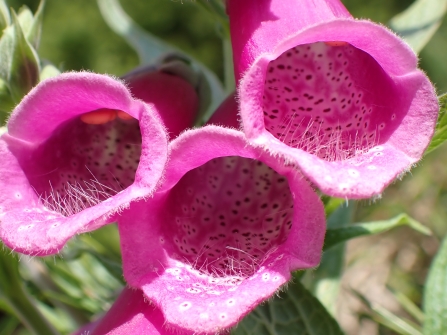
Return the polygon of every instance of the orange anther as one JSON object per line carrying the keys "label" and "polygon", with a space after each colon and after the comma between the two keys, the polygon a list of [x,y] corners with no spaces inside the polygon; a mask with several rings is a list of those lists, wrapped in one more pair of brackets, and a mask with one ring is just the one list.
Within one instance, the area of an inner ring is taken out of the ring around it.
{"label": "orange anther", "polygon": [[83,114],[80,117],[81,121],[88,124],[97,125],[106,123],[112,121],[116,118],[117,114],[117,110],[108,109],[102,108],[104,109],[99,109],[94,111]]}
{"label": "orange anther", "polygon": [[325,45],[337,47],[340,46],[344,46],[348,45],[348,42],[340,41],[327,41],[323,43],[327,44]]}
{"label": "orange anther", "polygon": [[122,119],[123,120],[128,120],[135,119],[132,116],[127,113],[123,111],[118,110],[117,113],[118,118]]}

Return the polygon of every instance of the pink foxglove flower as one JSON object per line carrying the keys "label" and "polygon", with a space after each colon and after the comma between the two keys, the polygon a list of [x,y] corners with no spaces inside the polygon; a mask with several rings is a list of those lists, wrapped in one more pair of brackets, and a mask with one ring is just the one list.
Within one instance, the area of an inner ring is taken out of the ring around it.
{"label": "pink foxglove flower", "polygon": [[195,332],[188,332],[175,329],[171,329],[165,325],[165,321],[162,312],[143,298],[143,291],[125,288],[109,311],[99,320],[82,328],[72,335],[128,335],[132,334],[139,335],[193,335]]}
{"label": "pink foxglove flower", "polygon": [[427,77],[417,67],[417,57],[403,41],[384,27],[368,21],[353,19],[339,0],[227,0],[230,21],[242,125],[251,143],[260,146],[298,166],[306,176],[324,192],[332,196],[362,198],[379,194],[398,175],[406,171],[420,159],[432,136],[437,116],[438,106],[434,89]]}
{"label": "pink foxglove flower", "polygon": [[79,73],[67,73],[45,81],[32,90],[14,110],[8,123],[8,132],[0,137],[0,155],[3,159],[0,169],[0,237],[7,246],[16,251],[34,255],[45,255],[58,252],[69,238],[76,234],[93,230],[115,220],[116,214],[129,204],[131,200],[150,196],[159,182],[165,167],[168,152],[166,132],[158,115],[156,105],[144,103],[133,98],[127,88],[120,82],[107,76],[83,72]]}
{"label": "pink foxglove flower", "polygon": [[154,104],[160,112],[159,115],[166,127],[170,138],[172,139],[176,137],[187,128],[193,126],[195,118],[199,108],[199,97],[193,85],[188,82],[184,79],[176,75],[165,72],[149,68],[142,68],[141,70],[132,72],[122,78],[127,84],[133,96],[146,102]]}
{"label": "pink foxglove flower", "polygon": [[124,277],[130,286],[143,290],[145,295],[163,314],[168,327],[175,327],[198,334],[218,332],[232,326],[261,302],[267,299],[289,280],[291,271],[315,266],[319,263],[325,230],[325,222],[323,206],[317,195],[303,177],[293,167],[284,164],[261,149],[250,147],[241,131],[211,125],[185,132],[170,143],[170,157],[163,183],[151,199],[132,203],[118,220],[123,258]]}

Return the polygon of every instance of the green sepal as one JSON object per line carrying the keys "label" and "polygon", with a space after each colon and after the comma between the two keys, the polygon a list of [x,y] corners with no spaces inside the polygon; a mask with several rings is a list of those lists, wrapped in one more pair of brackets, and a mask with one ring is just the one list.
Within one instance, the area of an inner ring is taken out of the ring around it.
{"label": "green sepal", "polygon": [[54,77],[60,74],[61,73],[59,69],[52,64],[49,63],[45,64],[44,64],[41,71],[40,70],[39,81],[42,81],[46,79]]}
{"label": "green sepal", "polygon": [[427,154],[434,150],[444,143],[447,139],[447,112],[446,114],[447,108],[447,93],[446,93],[437,98],[439,99],[440,109],[437,123],[435,133],[425,153]]}
{"label": "green sepal", "polygon": [[429,41],[433,35],[438,29],[447,10],[447,0],[417,0],[404,11],[392,18],[390,22],[390,27],[401,36],[405,39],[407,43],[411,46],[416,53],[420,52]]}
{"label": "green sepal", "polygon": [[25,35],[28,41],[33,47],[36,51],[37,50],[40,42],[42,27],[43,19],[43,12],[45,5],[45,0],[41,0],[38,8],[33,18],[32,24],[29,30]]}
{"label": "green sepal", "polygon": [[6,27],[10,25],[11,22],[10,15],[8,8],[5,2],[5,0],[0,0],[0,38],[2,34],[1,33]]}
{"label": "green sepal", "polygon": [[15,105],[13,100],[12,99],[11,94],[6,82],[2,79],[0,77],[0,126],[4,125],[8,117],[14,106]]}
{"label": "green sepal", "polygon": [[428,235],[432,234],[429,229],[407,215],[403,213],[395,217],[388,220],[383,220],[365,223],[360,223],[345,227],[333,229],[328,229],[326,233],[325,242],[323,250],[327,250],[340,243],[356,237],[378,234],[399,226],[406,225],[423,234]]}
{"label": "green sepal", "polygon": [[21,26],[22,31],[28,42],[32,45],[34,49],[37,49],[40,41],[42,27],[43,15],[43,11],[45,3],[45,0],[41,0],[38,8],[34,16],[31,10],[26,6],[22,6],[19,10],[17,16]]}
{"label": "green sepal", "polygon": [[425,285],[423,306],[425,318],[423,328],[424,334],[431,335],[443,335],[447,334],[447,263],[447,236],[445,236],[441,246],[431,265]]}
{"label": "green sepal", "polygon": [[330,315],[324,307],[299,281],[295,283],[289,283],[286,292],[282,292],[276,297],[264,304],[259,306],[242,320],[231,333],[233,335],[307,335],[313,334],[336,335],[342,335],[343,333],[335,319]]}
{"label": "green sepal", "polygon": [[25,36],[26,37],[31,29],[34,19],[33,14],[29,8],[25,5],[21,7],[17,13],[17,17],[18,21],[19,22],[22,29],[22,31]]}
{"label": "green sepal", "polygon": [[13,33],[14,31],[13,40],[8,77],[8,82],[12,97],[15,102],[19,102],[39,81],[39,77],[40,69],[38,56],[34,49],[26,39],[18,21],[17,15],[13,11],[12,15],[13,19]]}
{"label": "green sepal", "polygon": [[3,34],[0,39],[0,60],[1,58],[0,67],[0,78],[7,82],[9,77],[11,60],[14,46],[14,27],[10,25],[3,32]]}

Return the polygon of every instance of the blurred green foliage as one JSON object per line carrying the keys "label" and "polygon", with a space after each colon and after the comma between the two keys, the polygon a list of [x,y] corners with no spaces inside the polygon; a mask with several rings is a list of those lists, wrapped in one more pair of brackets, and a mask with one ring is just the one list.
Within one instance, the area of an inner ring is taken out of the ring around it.
{"label": "blurred green foliage", "polygon": [[[43,59],[47,59],[65,70],[75,70],[88,69],[101,73],[121,75],[138,65],[138,60],[136,54],[124,41],[110,30],[100,15],[96,2],[92,0],[47,0],[44,21],[44,28],[39,54]],[[127,13],[141,26],[168,42],[176,45],[200,60],[222,77],[222,47],[216,23],[201,7],[189,1],[152,0],[148,1],[138,0],[122,1],[122,5]],[[12,7],[18,9],[23,3],[35,10],[38,4],[37,0],[22,1],[18,0],[6,0]]]}
{"label": "blurred green foliage", "polygon": [[[107,26],[101,17],[95,0],[47,0],[44,19],[43,36],[39,53],[42,58],[49,60],[64,70],[74,70],[89,69],[96,72],[122,75],[137,65],[138,61],[137,57],[124,40],[114,34]],[[139,25],[170,43],[174,44],[194,56],[218,74],[221,79],[223,75],[222,45],[219,35],[218,23],[199,6],[194,2],[203,0],[126,0],[121,3],[126,11]],[[435,84],[439,93],[447,92],[447,62],[445,58],[447,39],[447,21],[445,21],[421,54],[421,66]],[[355,18],[367,18],[386,25],[393,16],[402,11],[414,1],[410,0],[371,0],[365,1],[345,0],[343,1]],[[34,12],[37,8],[39,0],[7,0],[8,4],[16,10],[25,3]]]}

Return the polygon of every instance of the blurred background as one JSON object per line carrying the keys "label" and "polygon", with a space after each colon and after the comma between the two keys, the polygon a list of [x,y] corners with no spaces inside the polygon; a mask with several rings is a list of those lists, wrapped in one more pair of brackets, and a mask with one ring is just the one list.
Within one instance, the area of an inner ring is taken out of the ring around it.
{"label": "blurred background", "polygon": [[[352,294],[352,289],[359,291],[372,302],[380,305],[398,315],[413,318],[405,312],[393,291],[402,292],[420,307],[423,287],[430,262],[447,230],[447,145],[443,146],[426,157],[399,181],[388,188],[380,199],[357,202],[354,222],[386,219],[405,212],[431,229],[434,236],[427,237],[404,227],[375,237],[361,238],[349,242],[341,293],[337,305],[337,318],[348,335],[396,334],[372,320],[365,305]],[[41,310],[63,334],[68,334],[80,324],[87,322],[108,308],[124,283],[120,271],[120,256],[117,233],[113,225],[92,234],[79,237],[65,249],[63,255],[43,260],[23,258],[20,263],[20,272],[29,290],[39,303]],[[83,69],[120,76],[138,65],[137,55],[124,40],[111,31],[102,18],[95,0],[47,0],[44,15],[43,30],[39,53],[41,59],[47,59],[63,71]],[[121,2],[124,9],[140,26],[166,41],[175,45],[200,60],[223,79],[223,51],[219,26],[214,18],[193,0],[127,0]],[[447,92],[447,19],[420,54],[420,65],[436,86],[439,94]],[[412,0],[344,0],[344,4],[356,18],[368,18],[386,25],[392,17],[411,4]],[[30,335],[0,300],[0,335]],[[5,0],[16,11],[24,4],[35,12],[39,4],[37,0]]]}

